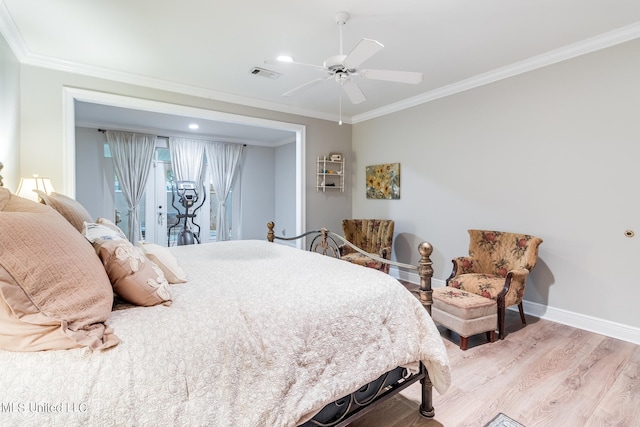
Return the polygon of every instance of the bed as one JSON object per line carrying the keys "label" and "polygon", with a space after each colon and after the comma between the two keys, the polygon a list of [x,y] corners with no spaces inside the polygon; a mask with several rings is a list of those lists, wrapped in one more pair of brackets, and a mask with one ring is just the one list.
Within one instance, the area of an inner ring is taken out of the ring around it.
{"label": "bed", "polygon": [[[4,426],[81,425],[275,426],[343,425],[368,410],[368,402],[381,401],[416,381],[423,381],[421,413],[432,416],[431,385],[444,394],[450,383],[449,365],[443,342],[425,307],[397,281],[386,274],[316,253],[258,239],[166,248],[185,275],[186,283],[153,286],[161,302],[143,307],[113,298],[98,341],[86,341],[70,349],[39,351],[0,350],[0,424]],[[5,304],[0,320],[0,343],[7,342],[8,326],[20,314],[7,307],[8,277],[16,267],[7,243],[10,239],[24,251],[33,250],[33,240],[58,242],[77,232],[95,256],[95,249],[76,228],[63,226],[50,206],[28,206],[27,229],[40,233],[27,238],[16,229],[25,214],[16,219],[3,209],[17,198],[0,188],[0,225],[3,235],[0,253],[0,295]],[[58,260],[33,257],[20,271],[35,275],[40,270],[56,270]],[[57,334],[66,327],[66,335],[83,332],[82,327],[71,331],[75,318],[55,325]],[[45,227],[34,230],[35,217],[46,214],[46,225],[57,230],[53,235]],[[70,266],[52,274],[63,277],[73,273]],[[67,250],[57,256],[78,257]]]}

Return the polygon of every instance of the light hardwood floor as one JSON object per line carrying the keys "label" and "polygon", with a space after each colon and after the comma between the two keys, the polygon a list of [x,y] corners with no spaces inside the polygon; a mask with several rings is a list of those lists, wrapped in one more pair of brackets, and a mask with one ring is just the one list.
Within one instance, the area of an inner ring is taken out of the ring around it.
{"label": "light hardwood floor", "polygon": [[507,309],[505,339],[488,344],[484,334],[469,338],[469,350],[461,351],[458,346],[458,336],[440,328],[449,356],[452,372],[452,385],[443,396],[434,391],[435,418],[427,419],[419,416],[420,384],[415,384],[380,407],[353,423],[351,427],[434,427],[483,426],[501,412],[528,427],[538,426],[561,427],[611,426],[640,427],[640,346],[527,315],[527,326],[522,325],[517,313]]}

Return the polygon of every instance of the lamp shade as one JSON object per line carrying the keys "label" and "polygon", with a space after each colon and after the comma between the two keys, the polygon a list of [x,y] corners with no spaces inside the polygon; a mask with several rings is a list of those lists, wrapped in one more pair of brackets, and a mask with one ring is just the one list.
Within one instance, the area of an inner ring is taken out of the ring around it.
{"label": "lamp shade", "polygon": [[38,202],[39,200],[39,195],[33,190],[39,190],[47,194],[50,194],[55,191],[52,184],[50,179],[35,175],[31,178],[21,178],[16,194],[21,197],[32,200]]}

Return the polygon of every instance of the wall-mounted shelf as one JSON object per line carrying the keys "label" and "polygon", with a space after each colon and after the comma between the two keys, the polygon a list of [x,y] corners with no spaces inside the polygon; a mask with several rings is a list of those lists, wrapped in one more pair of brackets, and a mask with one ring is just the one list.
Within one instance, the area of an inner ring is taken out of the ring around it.
{"label": "wall-mounted shelf", "polygon": [[317,157],[316,188],[317,192],[325,192],[328,190],[338,190],[343,193],[344,191],[345,159],[342,157],[340,161],[333,161],[325,156]]}

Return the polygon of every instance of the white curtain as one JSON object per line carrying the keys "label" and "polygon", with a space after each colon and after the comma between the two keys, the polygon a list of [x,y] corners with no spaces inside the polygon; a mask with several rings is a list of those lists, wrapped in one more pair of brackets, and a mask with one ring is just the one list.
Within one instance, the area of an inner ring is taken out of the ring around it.
{"label": "white curtain", "polygon": [[169,144],[172,167],[174,173],[177,181],[194,181],[200,189],[202,180],[202,174],[205,145],[205,141],[192,139],[178,138],[170,137]]}
{"label": "white curtain", "polygon": [[216,221],[216,241],[229,240],[229,225],[227,221],[227,213],[226,200],[232,188],[233,182],[240,165],[244,146],[240,144],[232,144],[211,142],[206,144],[206,153],[213,186],[218,203],[218,209]]}
{"label": "white curtain", "polygon": [[117,176],[124,196],[129,208],[128,217],[128,239],[134,244],[141,239],[141,232],[139,206],[145,190],[154,154],[156,136],[113,131],[107,131],[106,136],[110,149],[115,171]]}

